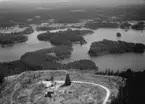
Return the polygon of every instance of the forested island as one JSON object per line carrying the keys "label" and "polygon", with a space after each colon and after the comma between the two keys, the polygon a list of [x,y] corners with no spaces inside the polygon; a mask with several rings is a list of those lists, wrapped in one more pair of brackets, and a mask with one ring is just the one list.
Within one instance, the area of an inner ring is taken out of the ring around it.
{"label": "forested island", "polygon": [[123,41],[115,41],[104,39],[104,40],[96,42],[93,42],[88,52],[89,55],[92,56],[98,56],[106,54],[110,54],[123,53],[130,52],[139,53],[143,53],[145,50],[145,45],[140,43],[131,43]]}
{"label": "forested island", "polygon": [[80,60],[66,64],[61,64],[60,61],[61,60],[68,58],[71,56],[72,49],[72,45],[61,45],[52,48],[44,49],[32,52],[28,52],[21,56],[22,57],[18,60],[9,62],[1,62],[0,65],[0,72],[3,73],[4,76],[10,76],[8,75],[18,74],[25,71],[29,70],[33,71],[38,70],[53,70],[66,69],[70,69],[87,70],[98,70],[98,68],[94,62],[90,60]]}
{"label": "forested island", "polygon": [[145,28],[145,22],[141,21],[142,22],[139,22],[131,24],[131,22],[124,22],[120,23],[120,28],[123,29],[127,29],[140,30],[144,30]]}
{"label": "forested island", "polygon": [[139,22],[131,26],[132,29],[139,30],[144,30],[145,28],[145,23],[143,22]]}
{"label": "forested island", "polygon": [[36,30],[39,31],[47,31],[56,29],[58,28],[48,27],[45,26],[41,27],[37,27]]}
{"label": "forested island", "polygon": [[36,37],[41,41],[50,41],[52,44],[57,45],[68,45],[73,43],[74,42],[80,42],[80,44],[85,44],[86,42],[86,40],[82,37],[87,34],[91,34],[94,32],[91,30],[73,30],[69,29],[66,31],[61,31],[53,33],[49,32],[49,31],[45,33],[40,34]]}
{"label": "forested island", "polygon": [[0,33],[0,43],[2,47],[11,46],[16,43],[26,42],[28,39],[29,38],[25,35],[33,33],[35,31],[31,28],[33,27],[29,27],[27,28],[23,31],[18,32],[14,33],[16,32],[12,33]]}
{"label": "forested island", "polygon": [[85,24],[85,27],[91,29],[95,29],[93,30],[100,28],[118,28],[118,24],[116,23],[110,23],[106,21],[107,22],[99,21],[100,22],[96,21],[98,22],[92,21],[94,22],[89,22]]}
{"label": "forested island", "polygon": [[26,42],[28,40],[27,36],[21,35],[5,34],[0,34],[0,43],[2,47],[10,46],[16,43]]}

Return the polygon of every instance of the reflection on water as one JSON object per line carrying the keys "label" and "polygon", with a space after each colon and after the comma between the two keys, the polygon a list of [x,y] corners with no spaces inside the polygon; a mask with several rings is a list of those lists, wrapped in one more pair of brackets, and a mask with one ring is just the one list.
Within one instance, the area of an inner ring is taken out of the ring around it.
{"label": "reflection on water", "polygon": [[[99,41],[103,39],[118,40],[122,40],[130,42],[140,42],[145,44],[145,32],[130,30],[127,32],[123,30],[119,29],[97,29],[99,30],[95,30],[93,34],[88,35],[84,36],[88,43],[82,46],[77,44],[74,45],[73,48],[74,49],[72,53],[71,58],[61,61],[62,63],[66,63],[82,59],[88,59],[92,60],[96,63],[100,70],[104,70],[110,68],[116,70],[116,69],[121,70],[125,69],[130,68],[134,69],[135,71],[142,70],[145,68],[145,53],[141,54],[128,53],[122,54],[105,55],[97,57],[90,57],[87,53],[90,47],[91,43],[95,41]],[[48,42],[42,42],[37,39],[37,35],[43,32],[36,32],[36,31],[27,37],[30,39],[27,42],[14,45],[14,46],[6,48],[0,48],[0,61],[8,61],[15,60],[19,59],[21,55],[27,52],[33,51],[45,48],[49,48],[53,46]],[[121,38],[117,38],[116,35],[117,32],[119,32],[122,34]],[[58,30],[55,30],[51,32],[54,32]]]}

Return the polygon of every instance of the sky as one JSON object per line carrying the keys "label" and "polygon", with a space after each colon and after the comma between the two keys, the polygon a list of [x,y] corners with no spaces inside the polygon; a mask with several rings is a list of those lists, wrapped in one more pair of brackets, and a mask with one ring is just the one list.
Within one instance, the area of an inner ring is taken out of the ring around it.
{"label": "sky", "polygon": [[145,3],[145,0],[0,0],[1,1],[17,1],[21,2],[19,1],[30,2],[54,2],[52,3],[59,2],[73,2],[86,3],[96,3],[101,4],[114,3],[119,3],[117,4],[122,3],[138,3],[136,4],[141,3]]}

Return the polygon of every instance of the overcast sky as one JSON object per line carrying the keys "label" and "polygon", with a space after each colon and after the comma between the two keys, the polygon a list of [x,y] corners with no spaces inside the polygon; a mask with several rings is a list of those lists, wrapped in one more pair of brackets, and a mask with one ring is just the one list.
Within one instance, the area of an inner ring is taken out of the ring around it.
{"label": "overcast sky", "polygon": [[109,3],[145,3],[145,0],[0,0],[1,1],[18,1],[31,2],[78,2],[82,3],[80,2],[85,3],[99,3],[97,4],[101,3],[100,4],[106,3],[104,4]]}

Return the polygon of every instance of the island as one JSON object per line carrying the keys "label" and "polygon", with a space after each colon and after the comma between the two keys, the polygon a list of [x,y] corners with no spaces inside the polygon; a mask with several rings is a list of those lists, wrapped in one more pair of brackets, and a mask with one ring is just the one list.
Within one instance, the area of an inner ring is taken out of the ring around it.
{"label": "island", "polygon": [[55,34],[57,33],[52,33],[48,31],[44,33],[42,33],[37,36],[38,40],[43,41],[49,41],[50,39],[51,38],[57,35]]}
{"label": "island", "polygon": [[90,34],[94,33],[93,32],[92,30],[75,30],[69,29],[65,31],[61,31],[53,33],[49,32],[49,31],[45,33],[40,34],[36,37],[41,41],[49,41],[54,45],[69,45],[75,42],[79,42],[81,44],[85,44],[86,42],[86,41],[83,37],[83,35]]}
{"label": "island", "polygon": [[99,21],[94,21],[86,23],[84,27],[95,30],[99,28],[118,28],[118,24],[116,23],[110,22],[112,23],[105,21],[107,22]]}
{"label": "island", "polygon": [[98,71],[98,67],[96,65],[93,61],[84,59],[85,60],[80,60],[73,62],[69,62],[65,64],[61,63],[61,60],[66,59],[70,57],[71,57],[71,53],[73,49],[72,46],[73,45],[59,45],[61,46],[57,46],[50,48],[43,49],[31,52],[28,52],[22,55],[19,60],[16,60],[8,62],[0,62],[0,73],[3,73],[5,77],[6,76],[16,74],[20,74],[22,72],[30,70],[32,71],[39,70],[51,70],[68,69],[66,70],[74,69],[79,70],[86,71],[88,70],[89,72]]}
{"label": "island", "polygon": [[144,30],[145,28],[145,23],[143,22],[139,22],[133,25],[132,26],[131,28],[137,30]]}
{"label": "island", "polygon": [[60,60],[62,60],[70,57],[71,55],[72,49],[72,45],[60,45],[62,46],[51,47],[53,48],[44,49],[32,52],[27,52],[26,54],[22,55],[20,60],[25,63],[25,65],[30,68],[28,69],[38,70],[42,69],[41,70],[45,69],[43,70],[52,69],[54,70],[59,69],[75,69],[73,68],[80,70],[96,70],[97,72],[98,68],[94,62],[90,60],[81,60],[73,62],[67,63],[69,64],[64,64],[60,63]]}
{"label": "island", "polygon": [[37,26],[36,30],[39,31],[47,31],[56,29],[58,29],[54,27],[42,26]]}
{"label": "island", "polygon": [[0,34],[0,43],[2,47],[12,46],[13,44],[17,43],[26,42],[28,40],[27,36],[21,35],[5,34]]}
{"label": "island", "polygon": [[116,35],[117,37],[121,37],[121,33],[118,32]]}
{"label": "island", "polygon": [[65,58],[70,57],[72,49],[72,46],[70,45],[60,45],[62,46],[57,46],[52,48],[44,49],[32,52],[28,52],[21,56],[21,60],[29,67],[32,69],[36,70],[41,69],[54,69],[61,68],[64,66],[62,65],[58,62],[58,61]]}
{"label": "island", "polygon": [[82,60],[71,62],[66,65],[66,69],[72,69],[70,68],[74,69],[85,70],[89,70],[89,71],[93,70],[98,71],[98,68],[94,62],[90,60],[85,60],[87,59],[83,60]]}
{"label": "island", "polygon": [[34,31],[32,27],[28,27],[26,28],[22,31],[17,32],[5,33],[0,33],[0,45],[3,47],[11,46],[16,43],[20,43],[25,42],[29,39],[28,38],[26,35],[33,33]]}
{"label": "island", "polygon": [[106,54],[121,53],[130,52],[139,53],[143,53],[145,49],[145,45],[140,43],[130,43],[123,41],[114,41],[105,39],[101,40],[103,41],[93,42],[88,52],[89,55],[92,56],[98,56]]}
{"label": "island", "polygon": [[30,34],[34,32],[34,29],[30,26],[28,27],[23,31],[17,34],[24,34],[25,35]]}
{"label": "island", "polygon": [[129,22],[122,22],[119,27],[122,29],[130,29],[131,25]]}

